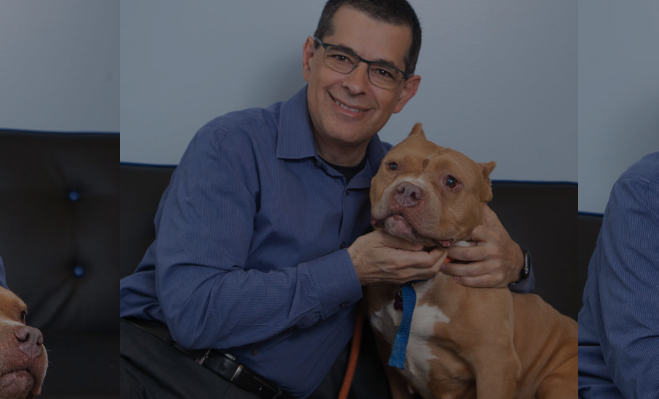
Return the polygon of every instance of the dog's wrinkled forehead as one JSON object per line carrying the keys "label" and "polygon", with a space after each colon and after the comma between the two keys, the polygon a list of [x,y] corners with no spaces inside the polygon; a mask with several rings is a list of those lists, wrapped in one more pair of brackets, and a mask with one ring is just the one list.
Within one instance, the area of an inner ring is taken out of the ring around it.
{"label": "dog's wrinkled forehead", "polygon": [[0,286],[0,320],[5,319],[17,321],[20,321],[20,315],[21,311],[28,309],[27,308],[24,302],[14,294],[10,291]]}
{"label": "dog's wrinkled forehead", "polygon": [[[406,163],[414,163],[421,164],[422,168],[417,169],[418,172],[430,172],[434,170],[448,172],[457,172],[461,169],[467,167],[471,173],[478,176],[480,169],[479,164],[460,152],[446,147],[442,147],[426,139],[422,136],[410,136],[400,144],[391,149],[385,157],[383,161],[385,165],[391,162],[396,162],[402,164],[398,166],[404,167]],[[414,151],[409,151],[409,147],[402,145],[406,141],[411,141],[415,142]]]}

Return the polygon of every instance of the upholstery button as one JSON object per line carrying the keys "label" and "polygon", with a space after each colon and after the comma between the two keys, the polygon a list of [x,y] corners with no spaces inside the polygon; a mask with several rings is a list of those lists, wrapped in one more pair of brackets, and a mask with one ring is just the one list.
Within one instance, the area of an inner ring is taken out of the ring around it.
{"label": "upholstery button", "polygon": [[348,302],[343,302],[345,303],[342,303],[338,306],[341,308],[343,308],[347,306],[348,304]]}
{"label": "upholstery button", "polygon": [[344,242],[342,242],[340,246],[341,249],[344,249],[346,247],[346,243]]}
{"label": "upholstery button", "polygon": [[258,353],[258,349],[254,348],[253,348],[251,352],[252,357],[253,356],[256,356]]}
{"label": "upholstery button", "polygon": [[79,200],[80,199],[80,195],[78,191],[73,190],[69,192],[68,197],[70,201],[75,202]]}
{"label": "upholstery button", "polygon": [[84,276],[85,274],[85,269],[81,266],[77,265],[73,270],[73,272],[74,276],[79,277],[79,278]]}

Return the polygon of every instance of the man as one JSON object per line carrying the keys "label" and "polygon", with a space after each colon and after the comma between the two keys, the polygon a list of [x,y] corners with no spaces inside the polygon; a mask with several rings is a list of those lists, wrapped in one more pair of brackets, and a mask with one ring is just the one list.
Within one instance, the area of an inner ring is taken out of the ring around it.
{"label": "man", "polygon": [[589,265],[588,277],[583,296],[583,307],[579,314],[579,397],[603,399],[620,398],[659,398],[659,238],[659,152],[646,156],[627,170],[614,185],[604,216],[597,244]]}
{"label": "man", "polygon": [[[127,397],[204,397],[210,392],[227,392],[228,397],[239,397],[238,388],[270,398],[272,386],[294,397],[308,397],[316,389],[352,336],[357,303],[362,295],[362,286],[384,281],[398,283],[431,277],[439,271],[447,252],[436,248],[428,252],[378,231],[365,234],[370,228],[369,184],[390,144],[381,143],[377,134],[393,113],[400,112],[417,91],[421,77],[413,75],[422,37],[417,17],[407,1],[331,0],[325,6],[315,36],[307,38],[303,51],[303,75],[309,85],[285,103],[228,114],[208,123],[192,140],[163,196],[156,217],[157,237],[134,274],[121,281],[121,316],[128,319],[122,323],[122,394]],[[487,224],[473,233],[478,247],[450,249],[447,254],[454,259],[476,261],[468,265],[447,264],[443,270],[470,286],[504,286],[519,280],[525,254],[488,209]],[[191,360],[198,355],[191,350],[202,350],[197,360],[207,365],[227,352],[236,358],[227,368],[241,365],[257,375],[249,383],[238,381],[228,384],[206,367],[200,367]],[[142,329],[175,341],[175,347],[160,348]],[[532,278],[515,287],[521,291],[532,286]],[[158,333],[158,325],[168,327],[168,333]],[[207,360],[204,349],[216,349]],[[155,320],[156,327],[140,320]]]}

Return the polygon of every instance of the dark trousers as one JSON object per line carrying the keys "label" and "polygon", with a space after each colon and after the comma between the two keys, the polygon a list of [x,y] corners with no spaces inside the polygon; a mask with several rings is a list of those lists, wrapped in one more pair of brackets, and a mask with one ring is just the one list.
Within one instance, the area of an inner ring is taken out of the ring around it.
{"label": "dark trousers", "polygon": [[[171,345],[121,319],[120,326],[120,370],[121,398],[126,399],[198,399],[254,399],[255,396],[240,389],[203,367]],[[371,331],[366,322],[360,355],[350,393],[348,399],[390,398],[389,388],[384,370],[376,352]],[[311,395],[309,399],[337,399],[347,366],[350,344],[338,358],[334,365],[317,390]]]}
{"label": "dark trousers", "polygon": [[120,326],[120,373],[121,395],[122,399],[198,399],[216,398],[231,399],[254,399],[257,397],[241,390],[212,372],[198,364],[192,359],[171,345],[121,319]]}

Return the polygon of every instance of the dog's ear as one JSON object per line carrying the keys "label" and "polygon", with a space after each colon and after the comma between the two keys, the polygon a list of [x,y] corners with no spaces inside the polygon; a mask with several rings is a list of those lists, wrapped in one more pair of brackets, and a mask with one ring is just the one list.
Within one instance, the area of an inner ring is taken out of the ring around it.
{"label": "dog's ear", "polygon": [[489,179],[489,176],[496,166],[496,162],[492,161],[491,162],[483,163],[479,163],[480,168],[482,173],[484,177]]}
{"label": "dog's ear", "polygon": [[486,203],[491,201],[493,197],[491,186],[491,181],[489,177],[491,173],[496,166],[496,163],[493,161],[486,163],[480,163],[478,164],[481,170],[483,176],[484,184],[484,194],[483,199]]}
{"label": "dog's ear", "polygon": [[420,138],[426,139],[424,131],[422,127],[422,124],[418,122],[418,123],[415,124],[411,132],[408,136],[408,137],[417,136],[422,137]]}

